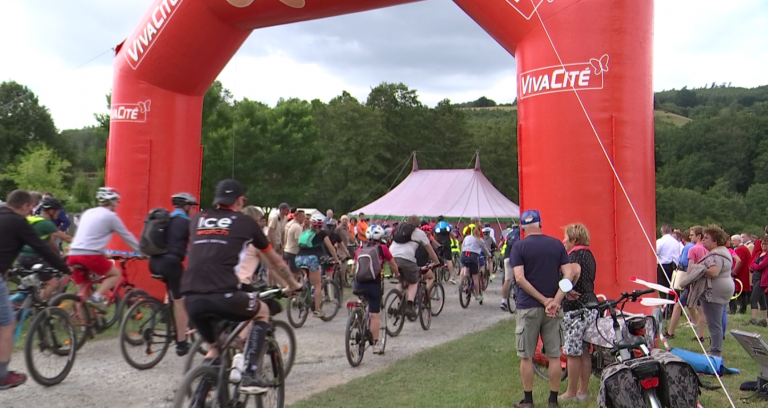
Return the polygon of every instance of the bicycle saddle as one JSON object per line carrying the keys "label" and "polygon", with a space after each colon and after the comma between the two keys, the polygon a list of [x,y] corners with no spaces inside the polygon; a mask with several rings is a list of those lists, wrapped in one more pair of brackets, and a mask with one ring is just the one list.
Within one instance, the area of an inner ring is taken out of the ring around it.
{"label": "bicycle saddle", "polygon": [[362,296],[366,295],[366,291],[363,290],[358,288],[353,288],[353,295],[358,296]]}
{"label": "bicycle saddle", "polygon": [[629,337],[618,342],[617,347],[618,350],[627,349],[637,349],[641,347],[639,346],[645,345],[645,338],[641,336],[635,336],[630,334]]}

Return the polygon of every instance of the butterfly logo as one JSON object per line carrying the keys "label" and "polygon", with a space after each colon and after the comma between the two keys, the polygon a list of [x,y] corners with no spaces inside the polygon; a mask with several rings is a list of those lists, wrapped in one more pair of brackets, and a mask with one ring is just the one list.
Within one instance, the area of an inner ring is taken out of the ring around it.
{"label": "butterfly logo", "polygon": [[141,113],[145,113],[150,111],[150,108],[151,100],[147,100],[146,102],[138,102],[139,112]]}
{"label": "butterfly logo", "polygon": [[594,69],[595,75],[600,75],[604,72],[608,72],[609,70],[608,66],[609,58],[609,54],[605,54],[598,59],[590,58],[590,63]]}

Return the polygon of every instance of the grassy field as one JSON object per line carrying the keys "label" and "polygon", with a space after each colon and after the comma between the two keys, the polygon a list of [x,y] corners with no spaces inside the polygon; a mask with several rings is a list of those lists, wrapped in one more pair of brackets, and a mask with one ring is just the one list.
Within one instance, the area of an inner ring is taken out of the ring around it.
{"label": "grassy field", "polygon": [[668,112],[659,110],[655,110],[654,113],[655,118],[659,119],[663,121],[669,122],[677,126],[682,126],[692,121],[692,119],[688,118]]}
{"label": "grassy field", "polygon": [[[522,386],[519,376],[519,362],[514,349],[514,320],[508,320],[500,323],[487,330],[478,332],[422,352],[409,359],[403,360],[384,370],[328,390],[290,406],[294,408],[343,408],[350,407],[385,408],[401,406],[414,407],[469,407],[508,408],[522,398]],[[729,334],[725,344],[726,365],[742,369],[742,374],[726,377],[725,384],[738,407],[743,404],[739,400],[751,394],[737,390],[742,381],[755,381],[758,369],[738,343]],[[730,406],[723,391],[702,391],[701,402],[705,408]],[[678,328],[677,339],[671,341],[672,346],[695,350],[699,347],[691,340],[694,336],[690,328]],[[548,396],[548,383],[537,377],[534,383],[534,400],[538,406],[544,405]],[[597,407],[596,398],[599,386],[597,378],[592,377],[590,388],[591,399],[587,403],[563,402],[562,407]],[[744,325],[748,319],[743,316],[731,317],[735,322],[729,328],[748,329]],[[759,327],[758,332],[768,337],[768,330]],[[366,354],[363,364],[375,356]],[[566,384],[562,383],[561,392],[565,390]],[[400,338],[396,341],[408,341]]]}

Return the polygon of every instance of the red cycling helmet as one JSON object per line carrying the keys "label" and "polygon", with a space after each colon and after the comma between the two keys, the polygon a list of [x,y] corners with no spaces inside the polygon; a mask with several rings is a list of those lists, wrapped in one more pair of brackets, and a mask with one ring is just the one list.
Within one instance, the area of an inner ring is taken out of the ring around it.
{"label": "red cycling helmet", "polygon": [[428,235],[432,233],[432,228],[431,226],[427,224],[428,225],[423,225],[419,228],[423,231]]}

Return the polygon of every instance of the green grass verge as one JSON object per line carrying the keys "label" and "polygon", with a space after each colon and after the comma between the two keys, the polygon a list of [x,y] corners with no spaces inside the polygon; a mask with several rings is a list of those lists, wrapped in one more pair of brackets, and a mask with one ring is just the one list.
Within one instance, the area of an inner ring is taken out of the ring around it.
{"label": "green grass verge", "polygon": [[[291,408],[344,408],[349,407],[386,408],[402,406],[411,407],[470,407],[509,408],[523,396],[519,372],[519,362],[514,347],[514,320],[502,321],[490,328],[421,352],[410,358],[397,362],[389,368],[325,391],[305,400],[292,404]],[[737,405],[741,405],[739,399],[751,394],[739,391],[740,382],[756,380],[758,369],[738,343],[729,334],[725,344],[726,365],[742,369],[742,374],[723,378]],[[702,390],[701,405],[708,407],[721,407],[730,406],[724,392]],[[691,339],[693,335],[690,329],[678,328],[678,339],[672,341],[673,346],[694,350],[699,349]],[[548,398],[549,387],[547,382],[537,377],[534,381],[534,401],[541,407]],[[599,387],[598,379],[591,376],[590,387],[591,399],[585,403],[561,403],[562,407],[597,407],[596,398]],[[731,316],[733,323],[728,327],[747,329],[744,325],[748,319],[742,316]],[[750,326],[748,331],[757,331],[768,337],[767,329],[754,330],[754,326]],[[362,364],[378,357],[371,354],[366,354]],[[391,341],[408,341],[408,338],[399,337]],[[561,392],[565,390],[567,384],[563,382]]]}

